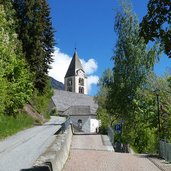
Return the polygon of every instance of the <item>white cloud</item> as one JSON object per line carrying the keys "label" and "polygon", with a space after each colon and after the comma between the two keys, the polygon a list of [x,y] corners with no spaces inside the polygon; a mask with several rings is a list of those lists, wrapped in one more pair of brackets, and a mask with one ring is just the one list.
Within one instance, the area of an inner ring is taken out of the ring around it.
{"label": "white cloud", "polygon": [[87,80],[87,84],[88,92],[90,92],[93,84],[96,84],[94,85],[98,84],[99,78],[99,77],[95,75],[91,75],[89,76],[88,76]]}
{"label": "white cloud", "polygon": [[51,65],[52,69],[49,70],[49,75],[59,81],[63,83],[64,83],[64,78],[66,73],[71,60],[71,57],[70,56],[66,54],[61,52],[59,48],[55,48],[55,51],[53,55],[54,62]]}
{"label": "white cloud", "polygon": [[[51,65],[52,69],[49,70],[49,75],[59,81],[63,83],[64,83],[64,78],[67,71],[69,65],[71,61],[71,59],[73,58],[66,54],[61,52],[59,48],[56,47],[53,56],[54,61]],[[97,84],[99,79],[99,77],[95,75],[93,75],[96,70],[97,70],[98,66],[96,61],[94,60],[96,59],[89,59],[87,62],[83,59],[81,59],[81,62],[86,73],[86,75],[88,75],[87,81],[88,91],[89,93],[91,90],[91,88],[93,84]]]}
{"label": "white cloud", "polygon": [[87,62],[83,59],[81,59],[81,62],[85,71],[86,74],[88,75],[92,74],[96,71],[98,67],[97,62],[93,59],[89,59]]}

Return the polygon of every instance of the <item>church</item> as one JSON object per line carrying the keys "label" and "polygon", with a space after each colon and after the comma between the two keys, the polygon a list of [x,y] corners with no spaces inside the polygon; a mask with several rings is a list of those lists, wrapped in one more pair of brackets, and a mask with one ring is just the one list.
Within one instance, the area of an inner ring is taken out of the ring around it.
{"label": "church", "polygon": [[76,49],[74,53],[74,54],[68,69],[66,73],[64,81],[65,89],[67,91],[78,93],[87,94],[87,78],[85,74],[85,72],[83,68],[79,58],[77,54]]}
{"label": "church", "polygon": [[86,75],[83,67],[76,51],[75,49],[75,51],[67,71],[65,75],[64,82],[64,90],[60,90],[54,89],[54,95],[52,96],[51,105],[50,109],[54,108],[58,111],[58,115],[61,116],[65,117],[69,117],[76,132],[92,133],[96,132],[98,127],[99,127],[99,122],[96,118],[97,114],[96,113],[98,106],[94,99],[95,98],[86,94],[88,94],[87,85],[87,77]]}

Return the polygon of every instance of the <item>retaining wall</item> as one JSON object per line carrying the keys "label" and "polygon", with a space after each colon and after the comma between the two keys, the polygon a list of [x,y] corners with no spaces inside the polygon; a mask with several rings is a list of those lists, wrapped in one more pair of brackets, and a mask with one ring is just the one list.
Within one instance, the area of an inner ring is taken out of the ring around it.
{"label": "retaining wall", "polygon": [[[69,153],[70,149],[70,147],[72,139],[72,133],[71,126],[69,126],[69,128],[62,134],[58,134],[56,139],[51,146],[47,149],[45,153],[41,155],[35,163],[33,170],[36,171],[61,171],[63,168],[65,163],[68,158]],[[43,169],[40,169],[41,168]]]}

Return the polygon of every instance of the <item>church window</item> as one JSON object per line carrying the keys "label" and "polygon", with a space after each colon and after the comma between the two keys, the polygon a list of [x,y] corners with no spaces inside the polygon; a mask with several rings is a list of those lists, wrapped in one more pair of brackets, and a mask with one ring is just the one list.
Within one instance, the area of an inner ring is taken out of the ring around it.
{"label": "church window", "polygon": [[79,87],[79,93],[85,94],[84,93],[84,88],[83,87]]}
{"label": "church window", "polygon": [[85,86],[84,85],[84,79],[83,78],[79,78],[79,85]]}
{"label": "church window", "polygon": [[67,85],[70,86],[72,86],[72,78],[69,78],[67,81]]}
{"label": "church window", "polygon": [[68,91],[72,92],[72,87],[68,87],[67,90]]}

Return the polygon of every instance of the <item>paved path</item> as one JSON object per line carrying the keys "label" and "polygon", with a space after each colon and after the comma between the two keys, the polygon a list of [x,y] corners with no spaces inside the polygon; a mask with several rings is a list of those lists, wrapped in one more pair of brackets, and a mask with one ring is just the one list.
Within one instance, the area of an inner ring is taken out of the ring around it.
{"label": "paved path", "polygon": [[32,166],[35,161],[47,148],[50,144],[54,141],[55,137],[54,135],[58,129],[62,126],[58,125],[65,121],[65,119],[61,117],[51,117],[51,120],[43,125],[44,126],[37,126],[27,130],[19,132],[19,133],[11,137],[10,137],[3,141],[0,141],[0,171],[20,171],[21,169],[28,168],[32,167]]}
{"label": "paved path", "polygon": [[93,135],[89,136],[85,135],[75,135],[77,136],[73,136],[73,139],[69,158],[63,170],[64,171],[162,171],[159,169],[151,162],[145,157],[142,155],[135,155],[123,153],[117,153],[109,151],[108,152],[109,149],[105,147],[107,146],[106,145],[107,140],[104,144],[103,137],[102,139],[100,135]]}
{"label": "paved path", "polygon": [[74,135],[72,141],[71,149],[79,149],[84,150],[82,149],[87,150],[93,150],[110,151],[114,151],[112,146],[107,136],[105,135],[100,136],[102,135]]}

